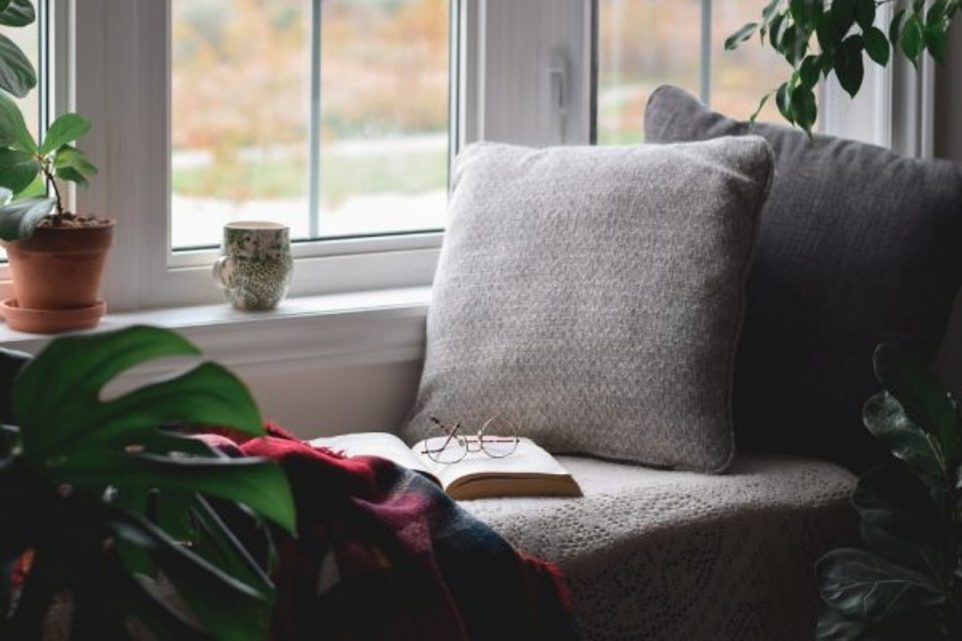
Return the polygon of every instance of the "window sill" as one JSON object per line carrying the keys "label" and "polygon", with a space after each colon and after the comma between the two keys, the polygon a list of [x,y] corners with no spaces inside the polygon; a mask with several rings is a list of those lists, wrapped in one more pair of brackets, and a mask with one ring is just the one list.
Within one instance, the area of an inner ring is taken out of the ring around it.
{"label": "window sill", "polygon": [[[204,351],[205,355],[231,366],[324,359],[326,366],[355,365],[420,360],[423,350],[425,321],[430,298],[430,286],[293,298],[284,301],[276,310],[268,312],[239,312],[224,304],[108,314],[94,333],[141,324],[160,326],[180,332]],[[0,323],[0,347],[36,352],[53,337],[20,333]]]}

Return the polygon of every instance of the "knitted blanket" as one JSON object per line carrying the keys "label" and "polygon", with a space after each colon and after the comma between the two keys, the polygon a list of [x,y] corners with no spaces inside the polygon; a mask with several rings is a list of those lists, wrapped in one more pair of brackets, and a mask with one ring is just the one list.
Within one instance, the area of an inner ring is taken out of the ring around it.
{"label": "knitted blanket", "polygon": [[554,566],[519,554],[492,530],[460,508],[427,478],[375,457],[345,458],[336,453],[312,447],[275,426],[269,426],[269,436],[241,444],[243,454],[277,459],[290,477],[298,513],[298,538],[278,540],[280,562],[275,577],[279,595],[272,634],[273,641],[292,641],[301,639],[435,641],[526,639],[564,641],[577,638],[568,595],[558,570]]}

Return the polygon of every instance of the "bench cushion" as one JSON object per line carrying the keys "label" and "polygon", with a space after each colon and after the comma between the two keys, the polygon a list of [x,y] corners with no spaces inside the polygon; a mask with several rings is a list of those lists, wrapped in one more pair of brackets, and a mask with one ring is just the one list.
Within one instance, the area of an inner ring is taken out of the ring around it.
{"label": "bench cushion", "polygon": [[583,488],[584,497],[576,499],[536,498],[486,499],[461,503],[522,551],[556,562],[566,574],[585,639],[791,641],[813,639],[817,600],[814,562],[829,549],[857,541],[857,518],[848,501],[856,479],[847,471],[828,463],[785,457],[740,455],[724,477],[666,471],[575,457],[558,457]]}

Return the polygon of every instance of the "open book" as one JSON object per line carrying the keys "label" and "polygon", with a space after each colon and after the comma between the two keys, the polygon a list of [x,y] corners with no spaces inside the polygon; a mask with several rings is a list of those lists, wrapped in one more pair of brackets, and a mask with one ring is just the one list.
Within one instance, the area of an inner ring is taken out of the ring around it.
{"label": "open book", "polygon": [[581,490],[573,478],[549,453],[528,439],[522,438],[514,452],[503,458],[492,458],[481,452],[470,452],[460,461],[448,464],[438,463],[425,454],[423,441],[410,448],[397,436],[384,432],[371,432],[313,439],[311,445],[325,448],[351,456],[378,456],[423,474],[435,482],[451,497],[458,500],[507,496],[581,496]]}

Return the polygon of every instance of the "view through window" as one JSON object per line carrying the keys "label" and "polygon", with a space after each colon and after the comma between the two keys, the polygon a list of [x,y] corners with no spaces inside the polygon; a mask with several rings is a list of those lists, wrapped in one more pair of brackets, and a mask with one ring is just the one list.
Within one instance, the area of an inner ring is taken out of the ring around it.
{"label": "view through window", "polygon": [[172,0],[172,244],[175,249],[218,245],[223,224],[235,220],[267,220],[289,224],[295,240],[418,231],[443,227],[448,181],[449,0]]}
{"label": "view through window", "polygon": [[[598,0],[598,39],[597,139],[600,144],[632,143],[642,141],[645,108],[650,95],[658,86],[668,83],[682,87],[696,95],[700,93],[703,0]],[[738,119],[748,119],[756,109],[762,96],[784,80],[786,65],[769,45],[759,46],[757,39],[733,52],[724,51],[724,40],[744,24],[756,18],[760,10],[758,0],[713,0],[709,3],[711,12],[711,88],[710,101],[713,108]],[[770,100],[759,116],[760,120],[780,120],[774,101]]]}

